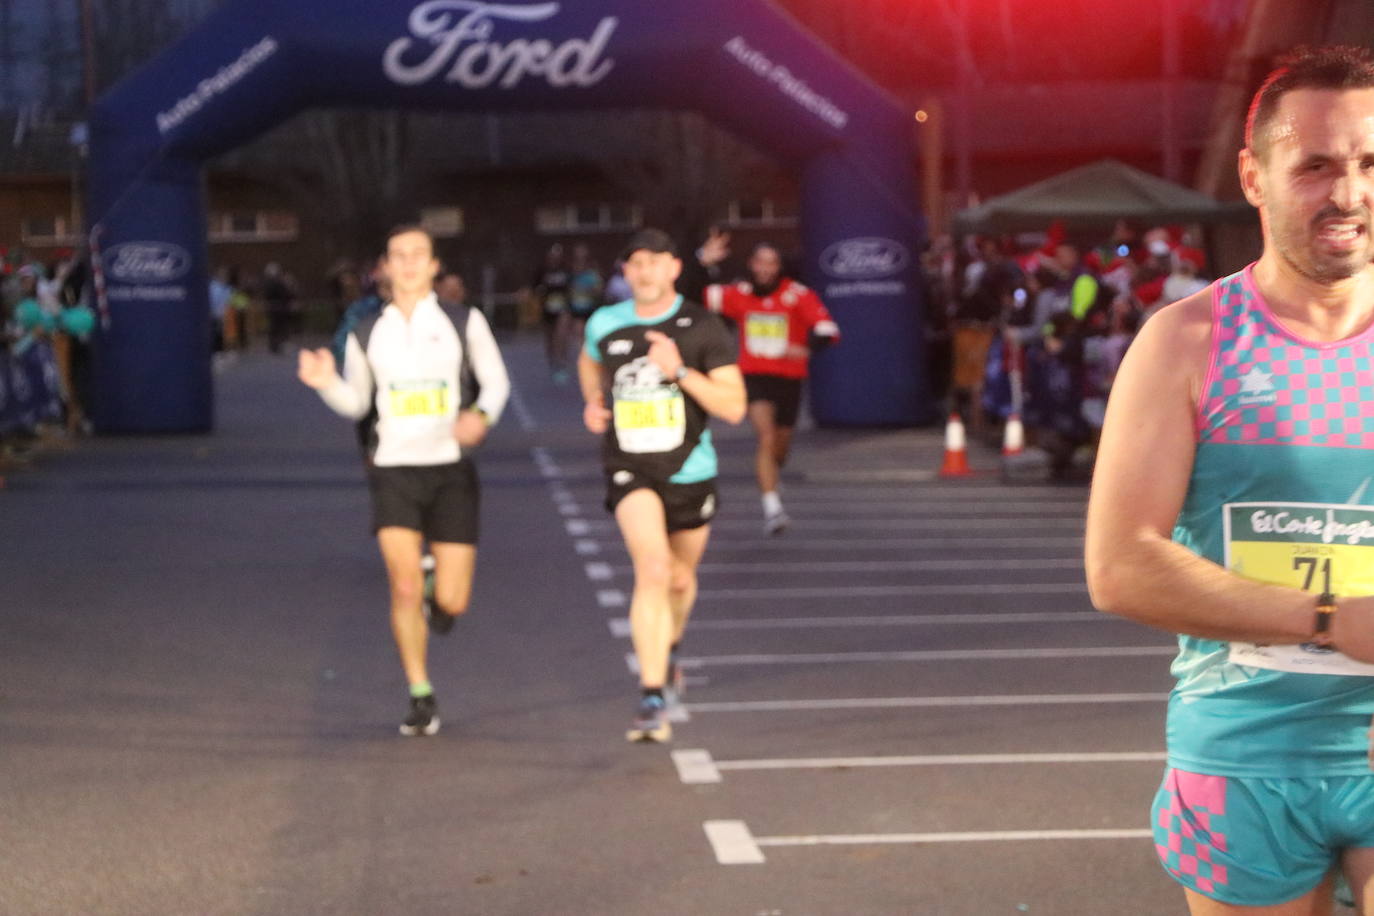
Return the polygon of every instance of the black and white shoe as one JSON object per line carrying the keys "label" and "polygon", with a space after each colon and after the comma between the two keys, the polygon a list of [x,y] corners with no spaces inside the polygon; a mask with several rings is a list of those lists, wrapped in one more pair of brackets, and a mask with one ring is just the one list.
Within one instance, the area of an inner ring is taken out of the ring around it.
{"label": "black and white shoe", "polygon": [[399,729],[401,734],[407,736],[431,736],[436,734],[440,727],[440,720],[437,711],[437,702],[432,694],[422,697],[413,697],[410,702],[409,712]]}

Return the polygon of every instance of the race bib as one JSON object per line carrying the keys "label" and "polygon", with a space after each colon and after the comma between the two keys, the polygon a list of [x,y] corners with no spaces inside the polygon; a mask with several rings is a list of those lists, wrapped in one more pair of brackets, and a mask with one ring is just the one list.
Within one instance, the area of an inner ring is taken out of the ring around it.
{"label": "race bib", "polygon": [[[1226,569],[1251,580],[1304,589],[1315,595],[1327,591],[1337,596],[1362,596],[1374,594],[1374,508],[1304,503],[1238,503],[1223,506]],[[1374,676],[1374,665],[1354,661],[1335,650],[1308,643],[1297,645],[1258,645],[1232,641],[1228,660],[1238,665],[1296,673]]]}
{"label": "race bib", "polygon": [[745,319],[745,349],[753,356],[769,359],[779,359],[785,356],[788,346],[789,321],[787,315],[766,313],[748,313]]}
{"label": "race bib", "polygon": [[686,420],[685,400],[677,386],[659,388],[651,393],[635,392],[636,397],[616,398],[613,408],[616,435],[622,451],[635,454],[668,452],[682,445],[685,440]]}
{"label": "race bib", "polygon": [[390,416],[397,418],[440,417],[448,414],[450,402],[448,385],[446,381],[418,380],[410,381],[392,382],[388,387],[388,403]]}

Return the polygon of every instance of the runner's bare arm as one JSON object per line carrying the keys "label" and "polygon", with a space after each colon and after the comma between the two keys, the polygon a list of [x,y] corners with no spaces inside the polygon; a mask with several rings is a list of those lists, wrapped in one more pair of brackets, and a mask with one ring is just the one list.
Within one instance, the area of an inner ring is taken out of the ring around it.
{"label": "runner's bare arm", "polygon": [[1112,390],[1103,429],[1088,510],[1085,558],[1088,585],[1093,602],[1101,610],[1173,632],[1209,638],[1295,645],[1312,637],[1315,619],[1314,595],[1243,579],[1171,541],[1172,530],[1185,498],[1195,452],[1195,410],[1210,348],[1210,289],[1166,309],[1147,322],[1126,355]]}
{"label": "runner's bare arm", "polygon": [[676,379],[680,388],[691,397],[709,414],[732,424],[741,423],[747,411],[747,400],[742,373],[736,364],[720,366],[707,373],[689,369],[683,378],[677,380],[677,370],[683,366],[683,360],[673,339],[658,331],[646,331],[645,337],[650,343],[649,359],[655,363],[667,378]]}
{"label": "runner's bare arm", "polygon": [[579,386],[584,400],[584,424],[589,431],[598,435],[604,433],[608,427],[611,412],[605,405],[601,377],[601,366],[584,351],[579,352],[578,365]]}
{"label": "runner's bare arm", "polygon": [[747,414],[747,403],[745,387],[742,374],[738,366],[734,364],[713,369],[706,374],[691,369],[678,383],[680,388],[710,414],[732,424],[739,424]]}

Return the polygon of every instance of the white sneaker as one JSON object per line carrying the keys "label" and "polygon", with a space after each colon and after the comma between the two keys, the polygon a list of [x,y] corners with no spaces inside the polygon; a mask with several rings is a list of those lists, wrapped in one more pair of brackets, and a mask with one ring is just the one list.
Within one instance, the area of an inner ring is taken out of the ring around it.
{"label": "white sneaker", "polygon": [[776,536],[782,534],[790,523],[790,519],[784,510],[779,511],[766,515],[764,521],[763,526],[764,534],[771,536]]}

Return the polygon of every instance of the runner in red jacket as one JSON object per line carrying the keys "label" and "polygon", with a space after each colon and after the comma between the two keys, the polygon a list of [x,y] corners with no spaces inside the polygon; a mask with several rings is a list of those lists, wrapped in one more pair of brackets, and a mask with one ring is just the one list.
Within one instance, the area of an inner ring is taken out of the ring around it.
{"label": "runner in red jacket", "polygon": [[741,370],[744,374],[748,396],[748,415],[757,434],[756,471],[761,494],[766,534],[780,534],[789,522],[778,493],[780,470],[788,456],[801,399],[802,384],[809,372],[809,358],[814,349],[838,341],[840,331],[818,296],[802,284],[782,275],[781,253],[771,244],[761,243],[753,249],[748,265],[752,280],[733,285],[713,285],[706,288],[706,305],[734,321],[738,327]]}

